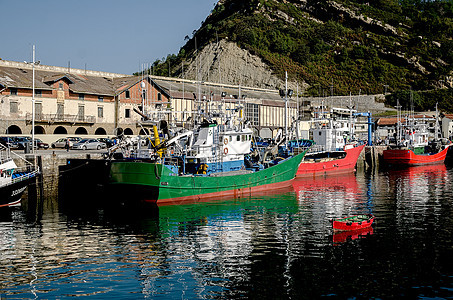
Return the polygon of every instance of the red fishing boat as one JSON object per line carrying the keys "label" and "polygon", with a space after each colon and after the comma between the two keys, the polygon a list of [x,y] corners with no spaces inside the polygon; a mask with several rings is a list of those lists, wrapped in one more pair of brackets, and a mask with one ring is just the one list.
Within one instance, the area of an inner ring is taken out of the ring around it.
{"label": "red fishing boat", "polygon": [[[423,116],[417,117],[413,115],[405,118],[403,123],[402,119],[398,110],[398,121],[396,127],[396,140],[394,145],[383,151],[383,159],[387,164],[407,166],[416,165],[439,164],[444,163],[450,143],[447,139],[440,139],[437,111],[437,104],[436,107],[436,115],[434,119]],[[435,135],[433,140],[429,141],[428,125],[429,121],[435,121]]]}
{"label": "red fishing boat", "polygon": [[445,145],[437,152],[428,152],[420,154],[416,154],[411,148],[404,147],[397,149],[390,149],[384,150],[383,155],[384,161],[390,164],[395,165],[416,165],[435,164],[439,164],[444,163],[448,151],[449,145]]}
{"label": "red fishing boat", "polygon": [[370,214],[364,214],[360,215],[356,215],[338,219],[335,219],[331,220],[333,227],[334,230],[341,230],[345,231],[362,229],[363,228],[370,227],[373,223],[375,218],[374,215]]}
{"label": "red fishing boat", "polygon": [[299,166],[296,177],[302,177],[335,174],[354,172],[359,157],[365,145],[360,145],[346,145],[343,151],[326,151],[318,153],[307,154]]}
{"label": "red fishing boat", "polygon": [[329,111],[324,111],[323,105],[321,111],[314,112],[315,116],[311,121],[310,134],[315,145],[310,148],[299,166],[296,177],[311,177],[323,175],[330,175],[354,172],[359,157],[365,145],[353,141],[356,139],[355,128],[356,119],[355,115],[358,111],[350,109],[333,108]]}

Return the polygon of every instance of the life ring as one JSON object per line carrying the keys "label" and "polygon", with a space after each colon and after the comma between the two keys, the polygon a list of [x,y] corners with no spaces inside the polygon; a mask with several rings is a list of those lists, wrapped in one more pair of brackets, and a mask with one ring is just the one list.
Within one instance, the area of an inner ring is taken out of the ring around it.
{"label": "life ring", "polygon": [[227,155],[228,153],[228,148],[224,148],[224,154]]}
{"label": "life ring", "polygon": [[228,138],[224,138],[224,141],[223,141],[226,146],[228,143]]}

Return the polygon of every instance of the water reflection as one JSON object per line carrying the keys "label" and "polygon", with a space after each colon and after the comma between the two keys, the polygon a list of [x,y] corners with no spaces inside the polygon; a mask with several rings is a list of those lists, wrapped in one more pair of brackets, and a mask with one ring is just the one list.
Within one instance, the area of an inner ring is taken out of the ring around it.
{"label": "water reflection", "polygon": [[[23,298],[59,298],[75,296],[130,298],[248,298],[252,297],[279,298],[317,298],[328,295],[343,298],[387,298],[407,296],[443,297],[453,286],[453,266],[450,258],[453,253],[453,211],[451,205],[451,170],[439,166],[432,168],[389,170],[379,173],[296,180],[291,190],[238,199],[221,200],[170,206],[82,206],[65,204],[63,211],[54,203],[45,203],[41,222],[30,222],[20,210],[16,209],[0,217],[0,296]],[[362,231],[334,235],[328,220],[340,216],[371,211],[376,215],[376,226]]]}
{"label": "water reflection", "polygon": [[293,186],[301,203],[307,202],[310,203],[314,202],[318,205],[320,210],[325,211],[328,216],[331,216],[341,214],[346,214],[352,210],[355,210],[357,205],[360,200],[359,198],[362,192],[362,191],[357,182],[355,174],[351,173],[340,176],[317,177],[307,179],[303,178],[297,179],[293,182]]}
{"label": "water reflection", "polygon": [[450,178],[447,174],[447,167],[443,164],[438,165],[424,166],[416,166],[388,171],[386,175],[388,176],[387,187],[390,196],[392,194],[396,207],[396,221],[403,224],[419,222],[422,224],[430,223],[439,221],[438,217],[442,214],[445,198],[446,186],[451,186]]}
{"label": "water reflection", "polygon": [[336,245],[350,241],[368,236],[373,234],[373,227],[366,227],[368,228],[357,229],[359,230],[348,231],[344,231],[334,232],[333,235],[333,241],[334,245]]}

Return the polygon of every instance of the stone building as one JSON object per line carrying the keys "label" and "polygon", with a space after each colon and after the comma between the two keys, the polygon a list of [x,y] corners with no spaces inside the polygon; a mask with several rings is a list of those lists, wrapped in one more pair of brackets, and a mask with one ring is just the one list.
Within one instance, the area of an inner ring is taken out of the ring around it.
{"label": "stone building", "polygon": [[[182,126],[193,118],[194,113],[220,109],[227,113],[239,105],[243,107],[244,116],[258,132],[274,132],[285,125],[285,102],[277,90],[271,90],[203,82],[147,75],[137,76],[40,65],[35,65],[35,93],[34,97],[35,107],[35,134],[56,135],[114,135],[119,127],[126,135],[142,134],[147,133],[153,122],[157,123],[164,116],[167,121],[176,126]],[[0,134],[29,135],[32,130],[32,96],[33,72],[31,64],[0,60]],[[287,106],[288,116],[287,126],[297,117],[297,107],[295,99],[288,98]],[[149,116],[150,120],[144,122],[143,115]]]}

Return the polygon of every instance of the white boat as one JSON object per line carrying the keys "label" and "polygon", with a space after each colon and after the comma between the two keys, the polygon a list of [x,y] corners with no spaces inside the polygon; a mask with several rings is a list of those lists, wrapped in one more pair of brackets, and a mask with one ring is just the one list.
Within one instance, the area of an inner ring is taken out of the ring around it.
{"label": "white boat", "polygon": [[[31,165],[24,167],[18,167],[11,156],[12,153],[10,149],[0,144],[0,207],[5,207],[19,205],[21,201],[22,194],[38,173],[38,169]],[[20,158],[16,153],[16,155]]]}

